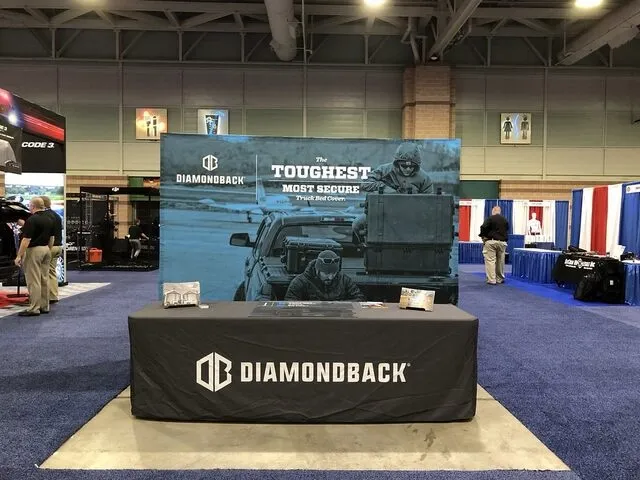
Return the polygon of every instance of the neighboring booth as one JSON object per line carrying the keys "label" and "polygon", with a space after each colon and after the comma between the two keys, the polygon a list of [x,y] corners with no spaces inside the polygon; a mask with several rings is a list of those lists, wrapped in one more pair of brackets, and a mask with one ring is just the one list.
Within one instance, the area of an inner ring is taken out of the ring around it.
{"label": "neighboring booth", "polygon": [[[64,117],[52,111],[28,101],[5,90],[0,89],[0,170],[5,171],[5,195],[8,199],[19,201],[27,206],[31,197],[45,195],[51,197],[53,210],[63,218],[63,228],[66,228],[64,200],[66,165],[66,122]],[[65,232],[63,231],[62,254],[58,264],[58,280],[60,285],[66,284],[66,249]]]}
{"label": "neighboring booth", "polygon": [[618,246],[624,246],[624,252],[620,258],[624,264],[625,280],[625,302],[632,305],[640,305],[640,238],[640,181],[608,185],[572,190],[572,215],[571,246],[602,256],[609,255],[617,259],[621,251]]}
{"label": "neighboring booth", "polygon": [[459,263],[483,263],[482,248],[482,243],[479,236],[480,227],[486,218],[491,215],[492,208],[497,205],[501,207],[502,213],[509,221],[510,227],[507,250],[507,261],[511,261],[513,249],[517,248],[532,247],[548,249],[559,249],[566,248],[568,239],[568,224],[569,202],[548,200],[544,201],[533,200],[461,199],[459,205]]}
{"label": "neighboring booth", "polygon": [[[158,188],[139,187],[82,186],[80,190],[79,209],[79,230],[75,262],[77,268],[83,270],[108,270],[147,271],[157,269],[159,256],[159,227],[158,218],[154,217],[149,220],[142,218],[141,229],[148,239],[142,241],[142,252],[138,258],[132,259],[130,255],[132,246],[129,237],[128,225],[119,225],[115,218],[112,206],[113,197],[127,196],[131,202],[132,197],[137,203],[144,204],[143,212],[152,212],[159,202],[159,192]],[[134,210],[138,211],[142,209],[139,204]],[[136,222],[134,217],[132,223]]]}

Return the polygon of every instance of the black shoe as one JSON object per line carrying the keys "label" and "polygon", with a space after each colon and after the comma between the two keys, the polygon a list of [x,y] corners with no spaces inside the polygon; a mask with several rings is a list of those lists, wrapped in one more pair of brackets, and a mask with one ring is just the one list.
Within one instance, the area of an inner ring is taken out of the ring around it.
{"label": "black shoe", "polygon": [[20,316],[24,316],[28,317],[33,316],[38,316],[41,314],[38,312],[22,311],[17,314]]}
{"label": "black shoe", "polygon": [[49,303],[51,304],[58,303],[59,300],[57,299],[55,300],[50,300]]}
{"label": "black shoe", "polygon": [[40,313],[43,314],[49,314],[50,312],[48,309],[47,311],[41,310]]}

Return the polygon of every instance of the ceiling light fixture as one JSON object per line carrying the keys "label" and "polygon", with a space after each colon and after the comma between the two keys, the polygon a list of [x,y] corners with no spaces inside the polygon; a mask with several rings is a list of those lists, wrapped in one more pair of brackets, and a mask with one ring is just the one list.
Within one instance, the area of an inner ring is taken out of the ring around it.
{"label": "ceiling light fixture", "polygon": [[385,0],[364,0],[364,4],[368,7],[375,8],[382,6],[385,2]]}
{"label": "ceiling light fixture", "polygon": [[575,6],[579,8],[585,8],[583,9],[594,8],[599,6],[602,4],[602,0],[576,0],[575,2]]}

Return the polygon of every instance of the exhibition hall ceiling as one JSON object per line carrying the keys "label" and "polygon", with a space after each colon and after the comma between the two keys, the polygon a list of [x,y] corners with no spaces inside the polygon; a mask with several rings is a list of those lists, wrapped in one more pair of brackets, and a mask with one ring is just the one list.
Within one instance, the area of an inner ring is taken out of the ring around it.
{"label": "exhibition hall ceiling", "polygon": [[638,37],[640,21],[640,0],[603,0],[601,5],[589,8],[578,7],[575,0],[437,0],[430,1],[350,0],[276,0],[228,2],[197,0],[180,1],[152,0],[0,0],[0,58],[141,62],[150,61],[195,63],[404,65],[444,61],[449,64],[483,66],[543,66],[640,67],[640,41]]}

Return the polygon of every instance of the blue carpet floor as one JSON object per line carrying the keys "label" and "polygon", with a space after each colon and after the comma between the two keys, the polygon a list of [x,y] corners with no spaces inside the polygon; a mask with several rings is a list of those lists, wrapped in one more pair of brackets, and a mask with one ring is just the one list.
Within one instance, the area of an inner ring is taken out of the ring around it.
{"label": "blue carpet floor", "polygon": [[[584,480],[640,480],[640,378],[640,329],[623,322],[616,322],[594,311],[578,308],[507,285],[497,287],[487,286],[479,275],[461,273],[461,307],[480,317],[479,383],[512,412]],[[328,472],[164,471],[134,471],[82,472],[41,470],[35,468],[128,384],[129,356],[126,314],[155,299],[157,273],[89,272],[70,272],[70,282],[115,282],[110,286],[60,302],[51,315],[29,318],[13,316],[0,319],[0,360],[3,369],[0,384],[0,479],[195,479],[199,478],[248,479],[385,479],[576,480],[579,476],[570,472]]]}
{"label": "blue carpet floor", "polygon": [[603,480],[640,480],[640,397],[640,331],[633,326],[604,317],[595,312],[564,303],[509,284],[497,286],[486,285],[483,275],[462,274],[460,307],[480,317],[479,366],[479,383],[584,479]]}

